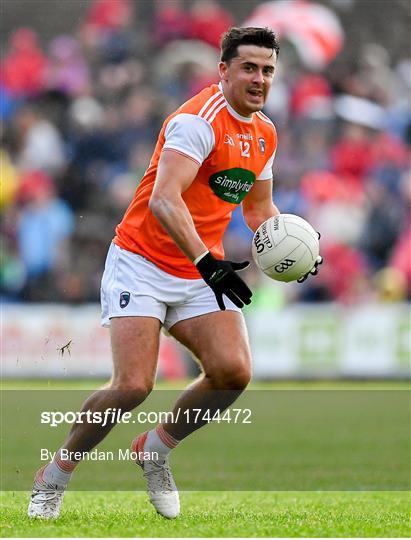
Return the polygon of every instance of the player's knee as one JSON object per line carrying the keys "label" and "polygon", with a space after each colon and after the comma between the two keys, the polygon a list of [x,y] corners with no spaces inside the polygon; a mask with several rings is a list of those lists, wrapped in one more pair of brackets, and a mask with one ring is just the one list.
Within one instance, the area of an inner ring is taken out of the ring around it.
{"label": "player's knee", "polygon": [[242,365],[237,367],[236,371],[232,371],[226,378],[224,382],[226,388],[237,390],[242,390],[246,388],[249,383],[251,379],[251,370],[246,366]]}
{"label": "player's knee", "polygon": [[144,401],[152,391],[153,385],[153,381],[146,381],[139,379],[135,380],[131,379],[123,380],[125,379],[117,379],[112,382],[111,389],[118,395],[119,407],[123,410],[132,410]]}
{"label": "player's knee", "polygon": [[244,390],[251,380],[251,369],[248,362],[233,362],[230,365],[219,369],[209,375],[214,386],[219,389],[236,390]]}

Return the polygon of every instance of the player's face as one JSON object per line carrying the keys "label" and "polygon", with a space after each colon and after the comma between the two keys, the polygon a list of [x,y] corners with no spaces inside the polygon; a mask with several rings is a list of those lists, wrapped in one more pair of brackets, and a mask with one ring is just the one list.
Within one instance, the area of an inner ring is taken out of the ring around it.
{"label": "player's face", "polygon": [[219,64],[220,76],[223,82],[224,93],[231,106],[240,114],[244,116],[249,116],[253,113],[262,109],[266,101],[273,79],[276,61],[276,53],[272,49],[251,45],[242,45],[238,47],[238,56],[234,57],[228,65],[224,61]]}

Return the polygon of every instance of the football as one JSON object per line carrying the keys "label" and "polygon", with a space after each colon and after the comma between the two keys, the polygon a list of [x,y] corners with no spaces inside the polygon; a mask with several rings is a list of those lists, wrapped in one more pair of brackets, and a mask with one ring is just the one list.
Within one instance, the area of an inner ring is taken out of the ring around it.
{"label": "football", "polygon": [[319,254],[319,243],[318,234],[308,222],[299,216],[291,214],[281,214],[265,221],[255,232],[252,243],[252,256],[258,267],[268,276],[276,281],[288,282],[297,280],[312,269]]}

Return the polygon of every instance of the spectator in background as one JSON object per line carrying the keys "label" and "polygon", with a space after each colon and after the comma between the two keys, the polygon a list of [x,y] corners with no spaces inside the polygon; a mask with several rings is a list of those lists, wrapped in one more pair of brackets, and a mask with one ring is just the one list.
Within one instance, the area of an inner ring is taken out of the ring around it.
{"label": "spectator in background", "polygon": [[133,11],[133,3],[129,0],[93,0],[87,13],[82,29],[85,33],[89,33],[95,35],[100,43],[103,36],[108,33],[114,33],[128,26],[131,22]]}
{"label": "spectator in background", "polygon": [[129,57],[132,53],[135,41],[140,36],[140,48],[145,42],[143,29],[131,28],[134,17],[134,12],[138,7],[138,2],[134,2],[130,0],[93,0],[87,13],[84,21],[80,27],[80,34],[82,42],[89,54],[97,63],[99,59],[106,63],[120,63]]}
{"label": "spectator in background", "polygon": [[411,252],[410,254],[411,246],[411,223],[402,233],[395,244],[391,253],[391,257],[388,264],[390,268],[397,270],[401,275],[405,282],[406,297],[411,301]]}
{"label": "spectator in background", "polygon": [[301,192],[304,198],[306,205],[305,215],[317,230],[327,231],[321,244],[343,244],[351,246],[355,246],[359,240],[365,220],[364,195],[362,191],[357,189],[356,185],[351,183],[349,177],[340,177],[328,171],[314,171],[304,175],[301,181]]}
{"label": "spectator in background", "polygon": [[48,62],[46,57],[39,47],[36,33],[31,28],[20,28],[11,34],[8,45],[8,50],[1,65],[0,74],[0,79],[2,84],[11,95],[17,97],[36,96],[44,89]]}
{"label": "spectator in background", "polygon": [[102,66],[98,74],[98,78],[96,87],[97,93],[107,101],[112,100],[117,101],[119,95],[125,95],[133,89],[139,86],[146,78],[146,70],[143,62],[136,59],[128,59],[123,62],[106,64]]}
{"label": "spectator in background", "polygon": [[353,304],[369,296],[370,285],[368,281],[370,274],[367,263],[362,253],[357,248],[341,243],[333,243],[322,248],[327,261],[327,270],[321,278],[315,288],[311,288],[311,293],[318,293],[313,295],[311,299],[316,300],[323,300],[336,301],[345,304]]}
{"label": "spectator in background", "polygon": [[64,266],[67,255],[67,242],[74,228],[74,216],[67,204],[56,196],[56,191],[52,180],[44,171],[31,171],[23,174],[17,195],[21,205],[17,227],[17,243],[21,260],[24,266],[27,277],[25,296],[30,300],[35,300],[48,293],[37,286],[42,279],[56,270],[60,270]]}
{"label": "spectator in background", "polygon": [[91,97],[84,97],[74,100],[71,104],[68,112],[70,128],[71,160],[82,178],[86,178],[89,167],[96,161],[108,161],[115,160],[116,156],[111,147],[109,136],[105,129],[105,115],[104,110],[100,103],[95,99]]}
{"label": "spectator in background", "polygon": [[[84,262],[93,244],[104,244],[103,232],[110,228],[141,178],[147,152],[151,152],[161,117],[169,114],[182,102],[216,79],[210,66],[215,66],[220,33],[230,25],[237,14],[229,3],[216,0],[157,0],[151,4],[132,0],[89,0],[77,34],[71,28],[47,44],[49,60],[41,49],[36,33],[31,28],[19,28],[11,34],[1,67],[0,87],[2,92],[0,107],[2,142],[7,151],[2,153],[2,189],[0,203],[5,215],[1,232],[12,262],[6,274],[24,276],[24,272],[15,272],[16,244],[14,225],[19,208],[16,198],[19,177],[23,171],[42,170],[54,178],[57,199],[62,199],[81,216],[71,237],[72,256],[78,266],[72,267],[69,282],[79,284],[55,290],[55,299],[98,300],[98,275]],[[361,287],[353,287],[350,293],[343,293],[332,280],[342,269],[338,257],[348,256],[357,269],[353,278],[358,285],[367,277],[374,287],[373,273],[392,266],[406,275],[411,292],[409,241],[409,197],[404,193],[403,184],[410,157],[409,146],[411,140],[409,94],[411,87],[410,60],[405,49],[400,52],[364,41],[364,32],[359,40],[354,4],[347,12],[347,46],[340,58],[323,71],[314,73],[300,62],[295,47],[285,48],[276,70],[276,81],[265,109],[277,126],[280,144],[274,164],[275,198],[283,212],[300,214],[323,231],[322,245],[331,251],[323,272],[326,280],[328,265],[336,270],[322,286],[307,282],[295,296],[291,285],[290,301],[318,299],[363,298]],[[235,257],[236,251],[248,249],[249,236],[237,211],[227,233],[227,246]],[[93,253],[97,269],[104,261],[103,249]],[[92,285],[86,273],[94,276]]]}
{"label": "spectator in background", "polygon": [[373,284],[375,288],[375,297],[378,302],[404,302],[407,297],[407,281],[405,275],[397,269],[393,267],[385,267],[377,272],[373,277]]}
{"label": "spectator in background", "polygon": [[16,115],[15,122],[18,150],[16,157],[16,162],[20,170],[35,170],[40,169],[54,176],[60,173],[63,169],[66,163],[65,149],[63,140],[59,132],[54,125],[43,116],[35,105],[25,105],[19,109]]}
{"label": "spectator in background", "polygon": [[399,223],[399,227],[401,227],[401,231],[396,239],[391,251],[387,266],[394,269],[401,274],[405,284],[405,296],[411,301],[411,167],[402,175],[400,189],[400,195],[404,203],[403,214],[403,218]]}
{"label": "spectator in background", "polygon": [[165,3],[164,0],[156,0],[155,3],[152,28],[152,36],[153,44],[158,47],[161,47],[174,40],[183,39],[187,37],[189,32],[189,22],[188,17],[181,0],[167,0]]}
{"label": "spectator in background", "polygon": [[135,90],[129,95],[122,108],[122,126],[116,134],[114,144],[119,156],[122,161],[126,161],[133,146],[139,143],[145,144],[155,139],[155,134],[160,127],[154,122],[155,116],[155,96],[152,91],[147,87],[141,87],[137,90]]}
{"label": "spectator in background", "polygon": [[195,0],[192,4],[189,13],[189,29],[187,38],[201,40],[219,49],[221,36],[229,27],[233,26],[234,21],[230,13],[214,0]]}
{"label": "spectator in background", "polygon": [[2,210],[14,204],[18,185],[18,173],[10,158],[10,154],[4,149],[0,148],[1,177],[0,204],[0,209]]}
{"label": "spectator in background", "polygon": [[328,113],[331,95],[331,90],[330,85],[323,75],[309,73],[300,75],[294,83],[291,91],[290,104],[290,108],[291,114],[295,117],[321,117],[324,113],[324,109]]}
{"label": "spectator in background", "polygon": [[26,272],[20,256],[17,250],[7,235],[0,234],[0,240],[2,247],[2,256],[0,262],[0,296],[1,300],[5,300],[12,301],[21,299],[21,292],[26,281]]}
{"label": "spectator in background", "polygon": [[72,97],[87,95],[91,92],[91,85],[88,66],[82,54],[79,43],[71,36],[63,35],[54,39],[51,43],[49,49],[50,62],[47,73],[47,87],[54,90],[58,90]]}
{"label": "spectator in background", "polygon": [[368,187],[367,192],[367,205],[368,207],[367,216],[360,241],[360,246],[364,251],[373,269],[377,270],[386,265],[393,246],[400,232],[402,219],[401,216],[402,209],[400,205],[396,204],[396,199],[385,187],[376,182],[372,182]]}
{"label": "spectator in background", "polygon": [[401,187],[401,177],[408,163],[407,148],[405,143],[396,136],[387,132],[380,131],[373,139],[371,149],[372,154],[371,163],[371,176],[375,178],[377,182],[384,186],[391,194],[401,199],[400,193]]}
{"label": "spectator in background", "polygon": [[[12,96],[9,90],[5,88],[1,75],[0,76],[0,122],[12,120],[17,106],[18,98]],[[1,74],[1,68],[0,71]]]}
{"label": "spectator in background", "polygon": [[65,200],[69,202],[72,208],[83,213],[89,207],[101,206],[100,199],[101,192],[99,188],[104,181],[105,170],[108,165],[120,161],[120,157],[115,146],[115,130],[119,129],[120,122],[115,118],[120,115],[116,110],[108,115],[105,109],[94,97],[81,97],[72,102],[68,112],[70,130],[69,134],[70,156],[70,165],[60,184],[60,191]]}
{"label": "spectator in background", "polygon": [[372,157],[373,157],[369,131],[364,127],[357,124],[346,122],[343,126],[341,136],[331,150],[331,161],[334,172],[338,175],[351,177],[361,184],[365,176],[369,171],[372,166]]}

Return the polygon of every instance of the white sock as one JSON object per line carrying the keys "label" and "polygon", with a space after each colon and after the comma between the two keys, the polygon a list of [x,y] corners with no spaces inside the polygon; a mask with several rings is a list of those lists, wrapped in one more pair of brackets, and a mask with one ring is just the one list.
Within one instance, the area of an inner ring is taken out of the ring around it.
{"label": "white sock", "polygon": [[144,446],[144,451],[152,453],[155,452],[158,454],[160,460],[165,460],[170,452],[180,441],[174,438],[165,431],[161,424],[154,429],[148,432],[146,440]]}
{"label": "white sock", "polygon": [[77,464],[77,462],[67,460],[63,460],[61,457],[60,450],[58,450],[55,456],[51,462],[46,466],[42,472],[42,479],[45,483],[55,485],[59,487],[65,488],[66,487]]}

